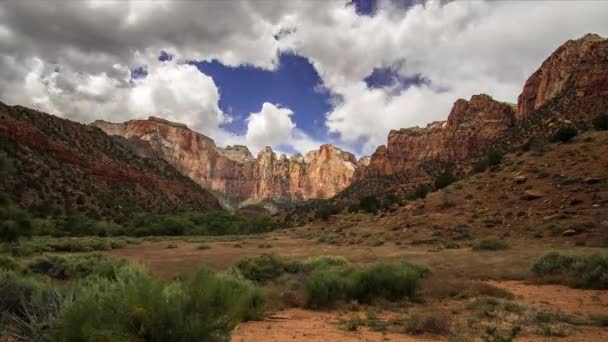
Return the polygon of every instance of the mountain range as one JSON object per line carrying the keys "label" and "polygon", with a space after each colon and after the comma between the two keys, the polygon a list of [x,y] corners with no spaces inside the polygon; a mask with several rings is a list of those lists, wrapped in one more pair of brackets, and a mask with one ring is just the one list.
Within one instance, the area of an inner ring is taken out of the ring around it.
{"label": "mountain range", "polygon": [[358,159],[352,154],[331,145],[324,145],[303,155],[279,156],[268,146],[255,157],[246,146],[218,147],[212,139],[181,124],[155,117],[118,123],[96,121],[90,125],[83,125],[23,107],[0,104],[0,136],[4,153],[14,161],[21,176],[5,180],[5,186],[19,204],[45,212],[65,213],[80,205],[96,216],[107,217],[115,207],[125,214],[132,210],[153,211],[189,210],[224,207],[234,208],[248,204],[264,202],[292,203],[313,199],[343,198],[350,199],[371,195],[402,194],[419,184],[426,184],[447,169],[458,175],[470,172],[476,163],[491,150],[504,150],[527,143],[530,138],[551,136],[558,128],[569,127],[583,130],[589,128],[594,117],[605,113],[608,106],[608,40],[592,33],[579,39],[568,41],[554,51],[526,81],[516,104],[500,102],[485,94],[473,95],[469,100],[457,99],[446,121],[432,123],[423,128],[408,128],[390,131],[386,145],[379,146],[371,156]]}

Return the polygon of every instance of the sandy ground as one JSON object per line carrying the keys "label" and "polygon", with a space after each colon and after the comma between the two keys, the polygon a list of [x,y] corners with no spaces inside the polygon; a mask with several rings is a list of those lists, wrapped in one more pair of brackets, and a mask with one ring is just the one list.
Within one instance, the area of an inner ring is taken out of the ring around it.
{"label": "sandy ground", "polygon": [[260,342],[273,341],[277,342],[294,341],[328,342],[335,341],[366,341],[370,342],[383,341],[419,342],[426,341],[447,341],[444,337],[426,336],[415,337],[402,334],[373,332],[366,328],[362,327],[353,332],[341,330],[336,324],[337,318],[336,313],[304,310],[300,309],[290,309],[282,311],[276,315],[259,322],[248,322],[240,325],[236,330],[232,338],[232,342]]}
{"label": "sandy ground", "polygon": [[558,285],[535,285],[529,284],[519,281],[501,281],[488,283],[505,289],[516,295],[516,300],[521,303],[528,305],[553,311],[557,311],[584,318],[588,318],[589,315],[608,314],[608,291],[596,290],[588,290],[574,289]]}

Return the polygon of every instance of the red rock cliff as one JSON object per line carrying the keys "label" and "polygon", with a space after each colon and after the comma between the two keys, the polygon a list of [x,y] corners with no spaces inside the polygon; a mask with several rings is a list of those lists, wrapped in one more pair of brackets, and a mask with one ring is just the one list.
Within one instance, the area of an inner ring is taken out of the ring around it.
{"label": "red rock cliff", "polygon": [[380,146],[372,156],[369,165],[359,167],[354,180],[360,180],[366,177],[399,173],[404,172],[415,173],[420,171],[419,164],[433,160],[455,162],[465,159],[494,140],[500,138],[501,133],[566,90],[573,88],[575,98],[593,99],[608,97],[608,40],[594,34],[589,34],[579,39],[566,42],[556,50],[526,82],[516,107],[496,101],[486,95],[477,95],[466,101],[461,99],[456,101],[446,121],[432,123],[424,128],[410,128],[389,132],[387,146]]}
{"label": "red rock cliff", "polygon": [[[224,193],[242,200],[252,199],[257,200],[268,199],[299,200],[311,198],[325,198],[332,197],[350,184],[358,163],[353,155],[330,145],[323,145],[317,150],[308,152],[305,156],[297,155],[288,158],[284,155],[277,157],[270,147],[266,147],[254,158],[245,146],[229,146],[225,148],[217,147],[213,140],[182,125],[169,122],[158,118],[151,117],[147,120],[134,120],[119,124],[97,121],[92,124],[111,135],[117,135],[133,142],[138,141],[140,146],[142,140],[147,142],[156,155],[161,156],[182,173],[188,176],[205,188]],[[145,155],[150,155],[150,151],[140,151]]]}
{"label": "red rock cliff", "polygon": [[448,162],[455,162],[466,158],[479,149],[484,147],[495,138],[497,134],[512,126],[515,121],[515,113],[513,107],[509,104],[499,102],[494,100],[488,95],[475,95],[468,101],[461,99],[456,101],[446,121],[435,122],[422,129],[418,127],[391,131],[388,136],[388,144],[380,146],[371,157],[369,167],[362,166],[357,170],[356,178],[360,179],[371,176],[384,175],[413,170],[425,161],[438,160]]}
{"label": "red rock cliff", "polygon": [[529,77],[518,100],[517,111],[517,117],[521,119],[553,98],[569,86],[574,86],[577,96],[608,96],[608,74],[606,69],[608,61],[608,40],[594,34],[588,34],[577,40],[569,40],[557,49],[549,58],[544,61],[538,70]]}

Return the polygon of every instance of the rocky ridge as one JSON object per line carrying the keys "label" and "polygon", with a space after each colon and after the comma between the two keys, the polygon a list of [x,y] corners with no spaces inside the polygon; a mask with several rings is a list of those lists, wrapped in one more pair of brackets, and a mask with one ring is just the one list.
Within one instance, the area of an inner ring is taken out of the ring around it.
{"label": "rocky ridge", "polygon": [[528,136],[547,134],[564,125],[571,125],[586,129],[593,115],[601,114],[601,102],[608,98],[608,40],[594,34],[589,34],[579,39],[567,41],[554,52],[526,82],[516,105],[498,102],[487,95],[475,95],[468,101],[460,99],[456,101],[446,121],[432,123],[424,128],[411,128],[391,131],[388,136],[387,146],[381,145],[371,157],[369,165],[358,168],[353,180],[362,182],[365,178],[407,173],[407,177],[429,176],[424,166],[429,163],[445,163],[454,164],[465,160],[492,146],[516,144]]}
{"label": "rocky ridge", "polygon": [[0,102],[0,157],[7,158],[14,167],[14,172],[1,180],[0,185],[18,204],[44,217],[81,214],[94,218],[107,218],[119,221],[136,212],[162,213],[193,210],[220,209],[219,205],[214,196],[177,171],[163,160],[139,157],[121,143],[96,128],[84,125],[20,106],[9,106]]}
{"label": "rocky ridge", "polygon": [[[192,179],[203,187],[235,198],[239,201],[258,201],[269,199],[284,201],[294,201],[315,198],[330,198],[350,184],[358,163],[354,155],[330,145],[322,145],[318,150],[310,151],[303,156],[298,154],[288,157],[284,155],[278,156],[270,147],[266,147],[255,158],[246,146],[237,145],[224,148],[218,147],[213,140],[180,124],[176,124],[150,116],[149,120],[133,120],[122,123],[111,123],[103,121],[95,121],[92,125],[101,129],[110,135],[119,136],[135,146],[142,156],[160,156],[182,173]],[[136,147],[146,145],[145,150]]]}

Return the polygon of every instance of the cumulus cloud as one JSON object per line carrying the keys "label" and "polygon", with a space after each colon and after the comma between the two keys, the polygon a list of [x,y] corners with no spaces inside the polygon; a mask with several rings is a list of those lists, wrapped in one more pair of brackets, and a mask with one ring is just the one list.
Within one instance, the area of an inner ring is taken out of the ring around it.
{"label": "cumulus cloud", "polygon": [[250,113],[247,122],[247,132],[243,135],[228,135],[220,137],[221,141],[227,144],[239,144],[248,146],[254,155],[267,146],[274,147],[278,152],[289,154],[290,151],[284,150],[284,146],[288,146],[301,153],[318,148],[321,142],[316,141],[303,131],[297,128],[292,118],[294,114],[291,109],[267,102],[264,102],[259,112]]}
{"label": "cumulus cloud", "polygon": [[[339,135],[343,143],[353,148],[363,140],[362,152],[371,153],[378,144],[385,143],[389,129],[425,124],[432,121],[445,119],[454,101],[484,92],[500,100],[514,102],[526,79],[552,51],[568,39],[578,38],[588,32],[594,32],[604,35],[608,34],[608,3],[592,1],[543,1],[519,2],[503,1],[487,2],[457,1],[444,4],[439,1],[420,2],[405,11],[397,10],[387,1],[377,8],[374,16],[359,16],[351,7],[335,6],[321,15],[312,16],[305,14],[285,18],[283,24],[294,32],[282,41],[283,47],[308,57],[319,71],[326,87],[334,93],[336,106],[327,116],[326,124],[330,131]],[[410,87],[396,94],[390,89],[370,89],[361,81],[377,67],[396,67],[403,76],[410,77],[420,74],[431,82]]]}
{"label": "cumulus cloud", "polygon": [[0,86],[0,90],[5,101],[12,103],[27,104],[41,110],[80,121],[89,122],[93,119],[103,119],[111,121],[123,121],[128,118],[144,118],[148,115],[159,115],[170,120],[184,123],[196,130],[211,136],[220,124],[227,122],[230,118],[218,108],[219,94],[217,87],[210,77],[199,72],[195,66],[175,61],[155,62],[148,65],[146,78],[131,79],[130,70],[116,65],[114,71],[122,77],[111,77],[105,72],[94,74],[85,74],[73,71],[69,68],[50,65],[39,58],[33,58],[20,62],[5,56],[2,60],[2,66],[23,71],[15,79]]}
{"label": "cumulus cloud", "polygon": [[[154,113],[184,123],[214,138],[220,144],[238,140],[257,147],[287,145],[300,152],[313,147],[317,142],[295,126],[293,116],[308,113],[293,113],[287,108],[264,102],[260,111],[249,116],[246,135],[237,136],[219,127],[231,117],[218,108],[219,92],[212,79],[184,61],[216,59],[225,65],[236,66],[245,64],[271,70],[276,67],[278,53],[294,52],[310,59],[333,97],[334,107],[326,116],[325,125],[340,146],[367,154],[386,141],[388,130],[445,119],[454,101],[483,91],[500,100],[514,102],[525,80],[553,50],[565,41],[593,32],[606,36],[608,32],[608,1],[412,1],[413,6],[395,8],[390,0],[381,1],[371,17],[360,15],[348,1],[183,1],[49,1],[0,1],[0,98],[5,101],[32,106],[86,123],[100,117],[117,122]],[[375,69],[389,66],[405,78],[419,75],[430,81],[399,90],[367,87],[364,80]],[[147,77],[131,79],[131,69],[147,66]],[[161,63],[156,59],[162,49],[176,56],[173,61]]]}

